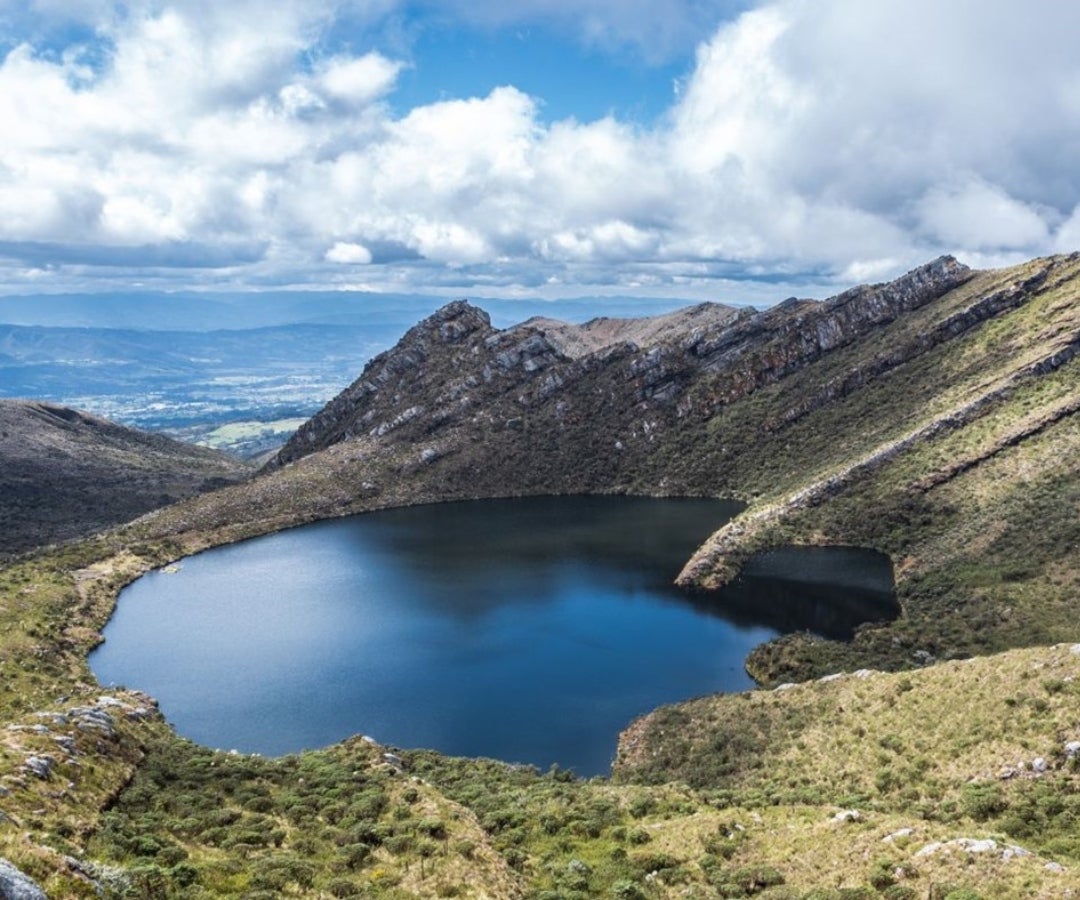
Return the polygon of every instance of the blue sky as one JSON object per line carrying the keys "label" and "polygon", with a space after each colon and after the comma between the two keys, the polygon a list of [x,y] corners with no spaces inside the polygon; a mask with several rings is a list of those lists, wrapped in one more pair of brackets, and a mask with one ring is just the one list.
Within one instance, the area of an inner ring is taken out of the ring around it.
{"label": "blue sky", "polygon": [[567,37],[562,31],[542,24],[526,24],[510,28],[477,27],[458,23],[434,24],[420,31],[409,49],[410,66],[402,71],[389,102],[399,116],[418,106],[445,100],[485,96],[497,87],[511,85],[538,99],[537,118],[546,125],[569,117],[585,123],[608,116],[649,126],[668,112],[675,98],[677,83],[688,75],[693,65],[692,47],[661,60],[646,61],[636,49],[591,47]]}
{"label": "blue sky", "polygon": [[1008,0],[664,0],[276,0],[0,0],[0,295],[63,291],[341,289],[479,297],[651,296],[764,304],[791,294],[821,296],[860,281],[888,278],[943,252],[984,267],[1080,248],[1080,61],[1072,39],[1080,30],[1080,5],[1038,0],[1021,5]]}

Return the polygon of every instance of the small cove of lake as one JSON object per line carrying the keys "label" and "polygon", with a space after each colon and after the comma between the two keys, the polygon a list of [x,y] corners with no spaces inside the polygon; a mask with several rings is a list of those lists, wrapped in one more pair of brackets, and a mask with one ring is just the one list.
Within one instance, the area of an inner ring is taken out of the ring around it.
{"label": "small cove of lake", "polygon": [[547,766],[556,763],[588,776],[608,771],[618,733],[636,715],[691,696],[751,687],[742,665],[750,648],[781,633],[804,629],[844,640],[862,622],[896,615],[890,562],[878,554],[847,548],[790,548],[755,557],[737,583],[719,593],[688,593],[672,581],[695,548],[741,508],[726,501],[611,497],[548,497],[456,503],[391,510],[310,525],[198,554],[181,562],[178,572],[151,572],[125,589],[90,664],[102,684],[123,684],[152,693],[180,734],[209,746],[275,755],[329,744],[355,733],[370,734],[382,743]]}

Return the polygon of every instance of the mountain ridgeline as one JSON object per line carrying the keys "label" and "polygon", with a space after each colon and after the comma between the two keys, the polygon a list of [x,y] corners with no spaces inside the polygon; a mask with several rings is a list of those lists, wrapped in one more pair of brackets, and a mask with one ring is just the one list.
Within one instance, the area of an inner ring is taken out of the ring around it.
{"label": "mountain ridgeline", "polygon": [[697,458],[709,437],[701,428],[715,419],[718,411],[802,369],[824,355],[936,299],[973,277],[971,271],[950,258],[942,258],[886,286],[855,289],[824,303],[791,300],[763,313],[708,304],[648,320],[596,320],[577,327],[535,318],[507,331],[492,328],[486,313],[464,301],[449,304],[406,334],[396,347],[373,360],[358,380],[300,429],[271,463],[276,467],[342,442],[362,438],[388,446],[414,446],[425,464],[439,460],[440,480],[481,493],[658,490],[673,493],[745,492],[736,484],[703,471]]}

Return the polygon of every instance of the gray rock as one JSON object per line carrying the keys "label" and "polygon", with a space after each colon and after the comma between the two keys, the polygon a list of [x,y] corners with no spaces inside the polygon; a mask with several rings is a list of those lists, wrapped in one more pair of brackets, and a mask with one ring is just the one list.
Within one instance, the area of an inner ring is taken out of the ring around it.
{"label": "gray rock", "polygon": [[927,845],[916,853],[914,857],[925,857],[940,852],[948,852],[955,850],[973,854],[994,854],[1004,861],[1031,856],[1031,852],[1016,845],[1002,845],[992,839],[978,839],[961,837],[947,842],[935,842]]}
{"label": "gray rock", "polygon": [[950,843],[962,849],[972,853],[987,853],[996,852],[999,845],[994,839],[988,839],[958,838]]}
{"label": "gray rock", "polygon": [[44,780],[49,778],[56,762],[50,757],[46,756],[30,756],[25,761],[23,765],[23,769],[39,778]]}
{"label": "gray rock", "polygon": [[73,757],[77,755],[77,747],[74,738],[70,736],[62,735],[53,737],[55,742],[65,753],[69,757]]}
{"label": "gray rock", "polygon": [[1038,757],[1033,760],[1031,764],[1031,769],[1037,773],[1043,773],[1047,771],[1048,767],[1047,761],[1043,757]]}
{"label": "gray rock", "polygon": [[49,900],[44,892],[35,882],[4,858],[0,858],[0,900]]}
{"label": "gray rock", "polygon": [[103,709],[96,707],[76,707],[69,710],[68,715],[75,723],[79,730],[97,732],[111,738],[115,736],[115,722],[112,716]]}
{"label": "gray rock", "polygon": [[141,721],[151,719],[155,717],[155,710],[144,706],[137,706],[129,709],[125,714],[126,718],[133,721]]}
{"label": "gray rock", "polygon": [[1066,743],[1064,747],[1065,752],[1068,759],[1074,759],[1080,756],[1080,741],[1071,741]]}

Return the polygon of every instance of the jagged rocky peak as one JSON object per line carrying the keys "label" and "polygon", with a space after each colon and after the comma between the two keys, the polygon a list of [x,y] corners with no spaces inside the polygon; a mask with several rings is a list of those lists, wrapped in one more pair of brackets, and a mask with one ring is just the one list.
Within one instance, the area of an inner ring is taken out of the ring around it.
{"label": "jagged rocky peak", "polygon": [[[479,441],[489,442],[508,428],[518,434],[526,416],[531,426],[549,429],[548,435],[562,434],[571,423],[604,420],[617,432],[642,432],[641,418],[649,408],[662,418],[685,415],[691,408],[682,400],[695,382],[707,376],[711,385],[697,405],[700,411],[734,400],[790,374],[828,352],[944,294],[972,276],[971,271],[951,257],[942,257],[887,284],[857,288],[826,301],[794,300],[762,312],[707,302],[663,315],[634,319],[600,317],[579,325],[538,317],[502,331],[493,327],[487,314],[463,299],[449,303],[408,331],[395,347],[372,360],[358,379],[303,427],[268,466],[274,468],[344,441],[365,439],[437,450],[441,455]],[[607,398],[598,409],[596,396]]]}
{"label": "jagged rocky peak", "polygon": [[502,331],[492,327],[488,313],[464,300],[450,302],[410,329],[394,347],[370,360],[359,378],[300,429],[268,465],[271,469],[342,441],[364,436],[381,438],[412,422],[413,429],[443,423],[481,396],[489,397],[515,384],[521,376],[535,373],[566,357],[536,329]]}
{"label": "jagged rocky peak", "polygon": [[726,326],[744,313],[746,309],[712,302],[707,302],[654,316],[632,318],[598,317],[579,325],[539,316],[534,317],[516,327],[542,332],[563,354],[575,359],[622,344],[631,344],[637,347],[647,347],[697,331]]}
{"label": "jagged rocky peak", "polygon": [[868,306],[875,309],[890,308],[895,310],[914,308],[969,280],[976,273],[951,255],[944,255],[934,260],[914,269],[891,282],[883,284],[857,286],[826,301],[824,305],[831,310],[837,310],[848,305]]}
{"label": "jagged rocky peak", "polygon": [[491,329],[490,317],[485,311],[473,305],[466,299],[458,299],[443,306],[408,332],[403,339],[403,343],[427,337],[435,337],[442,342],[449,343],[459,342],[474,333]]}

